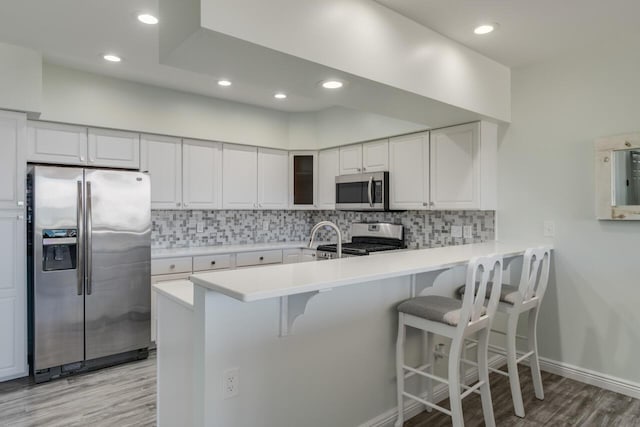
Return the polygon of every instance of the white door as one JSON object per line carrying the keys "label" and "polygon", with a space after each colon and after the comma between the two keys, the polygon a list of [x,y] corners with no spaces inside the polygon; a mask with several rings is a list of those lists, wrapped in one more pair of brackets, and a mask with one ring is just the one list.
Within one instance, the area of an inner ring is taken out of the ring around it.
{"label": "white door", "polygon": [[6,380],[28,375],[27,356],[27,307],[25,243],[26,239],[26,226],[23,214],[19,211],[0,211],[0,233],[3,237],[0,241],[0,285],[0,382]]}
{"label": "white door", "polygon": [[259,148],[258,151],[258,176],[257,180],[258,190],[258,208],[263,209],[286,209],[288,206],[288,191],[289,175],[288,171],[289,163],[289,156],[287,151]]}
{"label": "white door", "polygon": [[408,135],[390,139],[389,148],[389,157],[390,205],[390,209],[428,209],[429,193],[429,132],[423,132],[418,134]]}
{"label": "white door", "polygon": [[339,160],[339,149],[335,148],[335,149],[324,150],[319,152],[318,157],[318,207],[321,209],[335,209],[335,179],[340,173]]}
{"label": "white door", "polygon": [[20,209],[24,207],[25,202],[25,186],[24,188],[26,169],[25,149],[26,127],[26,119],[25,114],[5,112],[0,112],[0,209]]}
{"label": "white door", "polygon": [[127,132],[104,129],[98,129],[90,128],[88,132],[88,165],[95,166],[134,169],[140,169],[140,159],[139,134]]}
{"label": "white door", "polygon": [[142,146],[141,171],[149,173],[151,184],[151,209],[178,209],[182,207],[182,143],[180,139],[161,136],[149,135],[142,135]]}
{"label": "white door", "polygon": [[236,145],[223,144],[223,209],[253,209],[257,208],[257,148],[253,147]]}
{"label": "white door", "polygon": [[339,151],[340,161],[340,175],[353,174],[362,173],[362,144],[357,144],[343,147],[340,147]]}
{"label": "white door", "polygon": [[87,128],[75,126],[35,121],[28,121],[28,127],[27,150],[27,160],[31,162],[56,164],[87,165]]}
{"label": "white door", "polygon": [[368,172],[389,171],[389,139],[383,139],[385,140],[374,141],[363,144],[363,153],[362,157],[363,167],[363,172]]}
{"label": "white door", "polygon": [[214,142],[189,140],[184,139],[183,144],[183,165],[182,169],[183,179],[183,204],[186,209],[220,209],[222,200],[222,144]]}
{"label": "white door", "polygon": [[478,123],[464,125],[431,131],[431,152],[430,156],[431,166],[431,195],[432,209],[480,209],[480,185],[478,153],[479,143]]}

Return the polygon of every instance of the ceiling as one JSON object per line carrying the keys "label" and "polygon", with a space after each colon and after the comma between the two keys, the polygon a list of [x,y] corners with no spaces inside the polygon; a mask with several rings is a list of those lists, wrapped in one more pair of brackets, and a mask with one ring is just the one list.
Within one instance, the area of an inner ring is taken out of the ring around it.
{"label": "ceiling", "polygon": [[[510,67],[518,67],[559,57],[573,50],[606,48],[610,44],[624,41],[634,43],[640,42],[640,26],[637,21],[640,16],[640,1],[636,0],[376,0],[377,2],[474,50]],[[473,35],[473,28],[486,22],[500,24],[496,32],[482,36]]]}

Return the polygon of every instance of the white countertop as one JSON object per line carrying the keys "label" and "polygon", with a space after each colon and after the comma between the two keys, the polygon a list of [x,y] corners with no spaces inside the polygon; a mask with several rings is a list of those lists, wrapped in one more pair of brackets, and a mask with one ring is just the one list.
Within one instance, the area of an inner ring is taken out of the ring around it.
{"label": "white countertop", "polygon": [[153,285],[154,290],[158,293],[160,293],[166,296],[190,309],[193,309],[194,301],[193,283],[187,280],[177,280],[175,281],[171,281],[161,282]]}
{"label": "white countertop", "polygon": [[471,258],[497,253],[506,257],[522,255],[527,248],[540,245],[543,243],[521,242],[504,242],[492,241],[484,243],[385,253],[378,256],[366,256],[300,263],[267,266],[245,269],[194,274],[189,278],[195,284],[221,293],[244,302],[248,302],[309,292],[326,290],[348,285],[439,270],[466,264]]}
{"label": "white countertop", "polygon": [[151,254],[151,259],[157,259],[179,257],[184,257],[221,254],[232,253],[249,252],[267,250],[298,249],[307,247],[307,242],[299,242],[284,242],[262,243],[249,244],[227,245],[206,246],[200,247],[173,248],[167,249],[152,249]]}

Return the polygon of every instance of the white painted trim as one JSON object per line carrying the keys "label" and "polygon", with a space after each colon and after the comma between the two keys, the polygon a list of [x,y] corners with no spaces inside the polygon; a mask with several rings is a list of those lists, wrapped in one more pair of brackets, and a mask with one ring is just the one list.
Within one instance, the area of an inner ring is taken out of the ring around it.
{"label": "white painted trim", "polygon": [[[394,407],[358,426],[359,427],[392,427],[397,417],[397,408]],[[407,400],[404,405],[405,421],[425,411],[424,405],[412,400]],[[434,387],[434,403],[438,403],[448,398],[448,384],[440,384]],[[494,356],[489,359],[489,366],[496,369],[506,363],[506,359],[502,356]],[[468,384],[477,380],[478,375],[477,368],[467,369],[464,383]],[[418,396],[426,400],[426,391]]]}
{"label": "white painted trim", "polygon": [[545,358],[540,357],[539,362],[542,370],[551,373],[567,378],[628,396],[633,398],[640,399],[640,383],[630,381],[577,366]]}

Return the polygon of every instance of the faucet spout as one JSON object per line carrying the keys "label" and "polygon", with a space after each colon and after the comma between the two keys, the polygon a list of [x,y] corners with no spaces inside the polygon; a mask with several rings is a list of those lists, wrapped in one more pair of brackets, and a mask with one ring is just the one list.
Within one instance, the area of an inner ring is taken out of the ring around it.
{"label": "faucet spout", "polygon": [[314,226],[311,231],[310,238],[308,243],[308,247],[312,248],[316,234],[321,228],[326,226],[330,227],[336,231],[337,237],[337,257],[340,258],[342,257],[342,235],[340,230],[338,226],[334,223],[330,221],[321,221]]}

